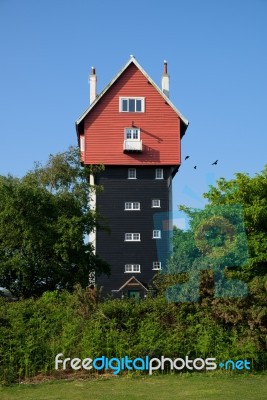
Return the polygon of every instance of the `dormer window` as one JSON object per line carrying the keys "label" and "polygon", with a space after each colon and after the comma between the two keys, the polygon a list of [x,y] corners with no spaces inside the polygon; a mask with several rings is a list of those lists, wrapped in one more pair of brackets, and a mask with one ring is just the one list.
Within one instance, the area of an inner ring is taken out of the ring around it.
{"label": "dormer window", "polygon": [[144,112],[145,108],[145,98],[141,97],[140,98],[130,97],[128,98],[124,97],[120,97],[119,102],[119,111],[122,112]]}
{"label": "dormer window", "polygon": [[124,130],[124,134],[123,151],[126,152],[142,152],[142,140],[140,140],[140,129],[131,127],[132,128],[125,128]]}
{"label": "dormer window", "polygon": [[136,128],[125,128],[125,139],[132,140],[140,140],[140,129]]}

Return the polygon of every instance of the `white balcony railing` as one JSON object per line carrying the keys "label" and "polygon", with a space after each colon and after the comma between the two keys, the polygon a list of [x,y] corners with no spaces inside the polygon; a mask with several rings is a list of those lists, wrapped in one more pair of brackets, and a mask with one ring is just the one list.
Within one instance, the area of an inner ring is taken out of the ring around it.
{"label": "white balcony railing", "polygon": [[123,151],[128,152],[142,152],[142,140],[140,140],[126,139],[125,141],[124,139]]}

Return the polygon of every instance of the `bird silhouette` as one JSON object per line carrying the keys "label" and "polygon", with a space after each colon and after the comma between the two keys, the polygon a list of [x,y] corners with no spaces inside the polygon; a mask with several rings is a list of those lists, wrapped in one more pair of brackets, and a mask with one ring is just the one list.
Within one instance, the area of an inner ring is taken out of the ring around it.
{"label": "bird silhouette", "polygon": [[195,169],[198,167],[195,165],[194,168]]}
{"label": "bird silhouette", "polygon": [[217,165],[218,161],[217,159],[216,161],[211,164],[213,165]]}
{"label": "bird silhouette", "polygon": [[191,156],[186,156],[185,159],[186,160]]}

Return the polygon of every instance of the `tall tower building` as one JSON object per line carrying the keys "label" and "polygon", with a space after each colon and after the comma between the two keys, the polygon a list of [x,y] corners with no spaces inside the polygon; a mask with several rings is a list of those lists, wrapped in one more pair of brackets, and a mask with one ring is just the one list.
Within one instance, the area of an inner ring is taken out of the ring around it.
{"label": "tall tower building", "polygon": [[155,225],[155,214],[172,212],[172,181],[179,168],[181,161],[180,143],[188,125],[188,121],[172,103],[169,98],[169,75],[167,69],[167,62],[164,62],[161,89],[157,86],[132,55],[129,60],[114,78],[98,96],[96,85],[97,79],[94,67],[89,78],[90,88],[90,106],[76,122],[76,127],[83,165],[104,165],[105,170],[90,177],[91,182],[102,186],[104,190],[91,199],[93,208],[96,207],[108,227],[109,231],[99,229],[92,233],[91,238],[97,255],[107,262],[111,268],[111,276],[96,276],[96,283],[104,288],[104,293],[112,294],[116,297],[145,297],[149,289],[149,285],[155,273],[164,267],[169,251],[169,233],[171,229],[168,218],[162,229]]}

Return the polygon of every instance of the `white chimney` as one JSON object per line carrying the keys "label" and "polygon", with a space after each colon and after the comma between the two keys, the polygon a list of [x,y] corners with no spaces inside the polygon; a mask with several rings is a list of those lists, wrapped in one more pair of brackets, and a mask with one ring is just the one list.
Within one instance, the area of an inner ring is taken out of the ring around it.
{"label": "white chimney", "polygon": [[96,97],[97,91],[96,93],[97,87],[96,89],[97,83],[97,77],[95,72],[95,68],[93,67],[92,67],[90,76],[89,77],[89,81],[90,99],[90,104],[92,104]]}
{"label": "white chimney", "polygon": [[165,95],[169,98],[169,85],[170,77],[168,73],[167,72],[167,62],[168,61],[164,60],[164,65],[162,77],[162,90]]}

